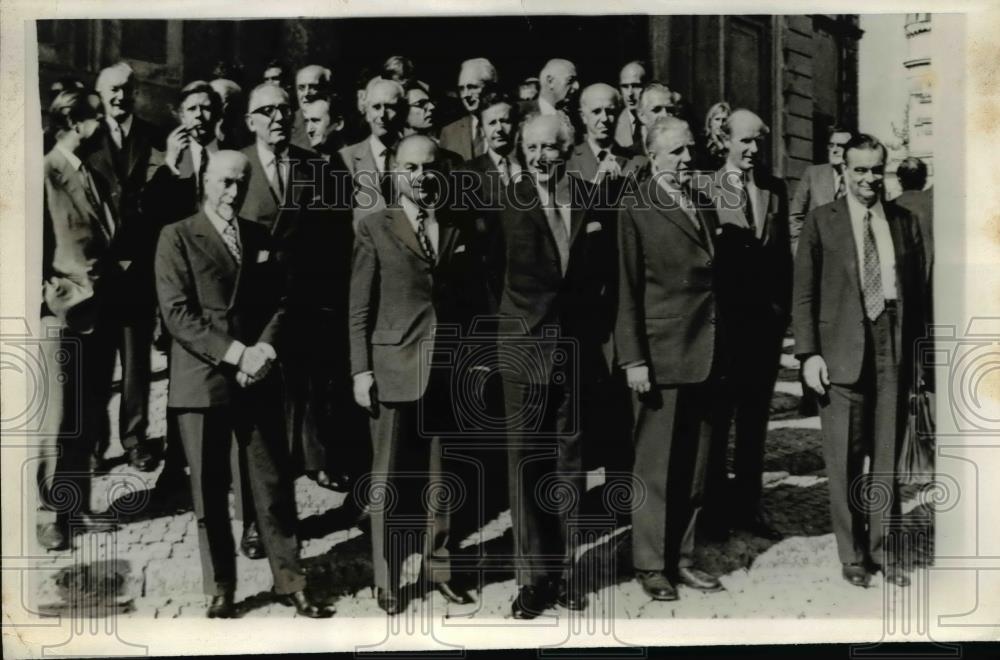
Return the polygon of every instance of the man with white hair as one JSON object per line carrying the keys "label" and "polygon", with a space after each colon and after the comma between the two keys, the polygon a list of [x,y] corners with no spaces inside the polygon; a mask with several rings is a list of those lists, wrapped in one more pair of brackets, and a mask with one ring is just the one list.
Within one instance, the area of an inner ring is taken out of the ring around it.
{"label": "man with white hair", "polygon": [[[523,371],[502,373],[507,425],[510,495],[518,594],[512,606],[513,617],[530,620],[555,603],[576,611],[586,608],[588,586],[574,568],[574,555],[581,541],[572,532],[583,491],[580,435],[594,422],[592,396],[609,377],[614,306],[612,292],[616,266],[613,214],[591,207],[592,185],[567,174],[566,161],[573,144],[574,132],[564,115],[532,115],[521,126],[521,142],[527,173],[511,186],[508,204],[501,212],[496,281],[503,283],[498,312],[502,333],[523,336],[522,340],[499,343],[499,363],[523,365]],[[572,351],[575,355],[563,355],[559,348]]]}
{"label": "man with white hair", "polygon": [[458,92],[467,114],[442,128],[440,136],[441,146],[460,155],[466,161],[487,151],[487,147],[485,137],[478,118],[479,99],[486,88],[497,85],[498,79],[496,68],[487,58],[475,58],[464,61],[461,66],[458,82]]}
{"label": "man with white hair", "polygon": [[626,175],[634,175],[646,162],[643,156],[634,157],[616,144],[614,137],[615,123],[621,109],[621,96],[612,86],[602,83],[596,83],[584,89],[580,97],[580,116],[586,132],[583,141],[576,145],[568,163],[569,173],[591,183],[611,185],[620,184]]}
{"label": "man with white hair", "polygon": [[354,225],[369,213],[385,208],[392,197],[391,188],[391,161],[394,149],[403,132],[408,110],[404,88],[397,82],[376,77],[367,84],[364,96],[365,118],[369,128],[369,134],[367,138],[343,148],[340,152],[345,164],[352,176],[354,185],[353,207],[354,211]]}
{"label": "man with white hair", "polygon": [[206,615],[210,618],[230,618],[236,615],[234,600],[237,579],[234,543],[228,511],[228,467],[232,437],[236,438],[251,481],[262,541],[269,557],[277,599],[310,618],[331,617],[333,609],[315,602],[306,594],[306,580],[298,560],[297,517],[281,409],[281,379],[276,367],[285,312],[284,280],[266,227],[237,215],[251,178],[249,158],[239,152],[222,150],[210,158],[204,177],[203,203],[197,214],[163,228],[156,248],[156,286],[163,320],[174,341],[171,348],[168,407],[173,408],[191,472],[192,495],[198,526],[204,589],[211,599]]}
{"label": "man with white hair", "polygon": [[[122,392],[119,417],[119,434],[130,465],[141,471],[152,471],[158,462],[147,443],[148,411],[151,371],[151,352],[155,313],[155,295],[152,269],[157,227],[153,219],[142,212],[140,200],[149,171],[152,151],[162,145],[162,139],[152,125],[135,115],[135,80],[132,68],[123,61],[100,70],[95,86],[104,107],[104,132],[89,145],[85,159],[89,167],[110,183],[110,202],[119,222],[114,238],[113,251],[125,273],[122,290],[115,298],[115,304],[120,307],[121,331],[117,342],[122,364]],[[107,444],[97,447],[96,463],[100,463]]]}
{"label": "man with white hair", "polygon": [[687,122],[673,117],[659,119],[649,125],[646,141],[651,163],[651,176],[639,184],[637,197],[629,197],[619,214],[618,232],[620,256],[618,309],[615,334],[619,366],[626,371],[626,380],[634,401],[635,482],[642,485],[646,500],[633,513],[633,568],[643,591],[653,600],[677,600],[677,583],[702,591],[720,591],[719,580],[694,566],[695,534],[711,438],[711,407],[725,353],[716,322],[720,314],[716,293],[716,272],[713,234],[718,222],[709,202],[691,193],[689,168],[695,143]]}
{"label": "man with white hair", "polygon": [[321,100],[328,100],[331,92],[332,73],[329,68],[315,64],[303,66],[295,75],[295,88],[298,107],[293,119],[292,130],[292,144],[307,149],[311,146],[309,136],[307,135],[303,109],[306,104]]}
{"label": "man with white hair", "polygon": [[642,124],[638,116],[639,102],[643,90],[648,81],[648,75],[645,65],[638,61],[632,61],[623,66],[619,75],[619,89],[624,102],[624,108],[618,118],[615,133],[616,142],[623,148],[632,149],[640,145],[642,138]]}
{"label": "man with white hair", "polygon": [[637,144],[633,143],[633,153],[640,154],[645,153],[646,135],[649,127],[659,119],[675,116],[680,95],[662,83],[652,82],[645,87],[640,95],[638,107],[638,116],[642,125],[641,130],[642,140]]}

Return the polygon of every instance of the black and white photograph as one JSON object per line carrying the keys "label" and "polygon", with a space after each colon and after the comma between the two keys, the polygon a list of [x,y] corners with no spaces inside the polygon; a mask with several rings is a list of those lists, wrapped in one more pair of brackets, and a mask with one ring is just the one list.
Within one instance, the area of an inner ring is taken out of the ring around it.
{"label": "black and white photograph", "polygon": [[995,55],[974,14],[917,13],[846,3],[847,14],[753,13],[748,8],[689,14],[649,4],[636,8],[498,5],[497,11],[407,5],[400,16],[325,6],[314,15],[279,4],[157,11],[103,2],[93,13],[40,13],[18,26],[20,97],[4,157],[22,206],[5,208],[3,325],[4,647],[11,657],[105,655],[600,647],[623,653],[645,645],[848,642],[877,655],[882,642],[917,642],[960,658],[960,641],[997,640],[998,546],[988,515],[1000,425],[1000,315],[992,282],[1000,255],[996,177],[978,175],[968,158],[995,157],[997,103],[972,111],[977,96],[998,98]]}

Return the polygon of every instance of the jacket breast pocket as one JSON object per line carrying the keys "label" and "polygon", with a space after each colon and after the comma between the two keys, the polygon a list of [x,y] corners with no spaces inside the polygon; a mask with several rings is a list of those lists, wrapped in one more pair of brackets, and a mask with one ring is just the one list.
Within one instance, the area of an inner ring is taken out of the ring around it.
{"label": "jacket breast pocket", "polygon": [[405,333],[404,329],[377,329],[372,331],[371,340],[372,345],[398,345],[402,340]]}

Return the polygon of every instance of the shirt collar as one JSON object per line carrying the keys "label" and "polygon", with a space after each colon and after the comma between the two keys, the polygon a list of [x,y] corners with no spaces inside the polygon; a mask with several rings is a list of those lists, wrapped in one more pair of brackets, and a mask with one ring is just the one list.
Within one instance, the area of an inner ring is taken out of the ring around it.
{"label": "shirt collar", "polygon": [[506,159],[509,168],[513,168],[513,159],[510,154],[503,156],[496,152],[491,148],[486,151],[494,164],[498,167],[502,159]]}
{"label": "shirt collar", "polygon": [[267,166],[273,163],[276,159],[276,158],[284,160],[287,156],[287,149],[281,154],[271,150],[259,141],[255,143],[259,159],[263,165]]}
{"label": "shirt collar", "polygon": [[123,136],[127,138],[130,133],[133,121],[134,115],[130,113],[126,119],[122,122],[119,122],[112,118],[106,119],[107,123],[112,130],[119,129]]}
{"label": "shirt collar", "polygon": [[380,157],[388,148],[378,137],[372,134],[369,139],[369,145],[376,160],[378,160]]}
{"label": "shirt collar", "polygon": [[549,115],[556,114],[557,110],[555,106],[550,103],[550,102],[543,98],[539,97],[538,100],[538,104],[540,113],[544,115]]}
{"label": "shirt collar", "polygon": [[884,210],[881,201],[877,200],[871,207],[866,207],[860,200],[856,199],[852,193],[848,190],[846,197],[851,218],[862,222],[866,212],[870,211],[874,217],[885,219]]}
{"label": "shirt collar", "polygon": [[724,173],[734,173],[741,184],[746,180],[747,185],[756,187],[754,176],[754,169],[752,168],[745,172],[739,168],[734,166],[727,160],[725,166]]}
{"label": "shirt collar", "polygon": [[[214,228],[221,234],[224,232],[229,223],[206,205],[203,205],[202,208],[204,213]],[[236,226],[236,216],[232,218],[234,227]]]}
{"label": "shirt collar", "polygon": [[401,195],[399,198],[399,204],[411,224],[415,226],[417,223],[417,217],[422,211],[426,216],[426,221],[430,221],[434,218],[433,209],[423,209],[417,205],[414,201],[407,197]]}
{"label": "shirt collar", "polygon": [[82,166],[82,162],[80,158],[70,150],[65,148],[62,144],[56,143],[55,148],[60,151],[75,171],[80,171]]}
{"label": "shirt collar", "polygon": [[591,149],[595,157],[596,158],[601,151],[606,151],[610,154],[612,150],[610,146],[606,148],[601,148],[594,142],[589,135],[586,139],[587,143]]}

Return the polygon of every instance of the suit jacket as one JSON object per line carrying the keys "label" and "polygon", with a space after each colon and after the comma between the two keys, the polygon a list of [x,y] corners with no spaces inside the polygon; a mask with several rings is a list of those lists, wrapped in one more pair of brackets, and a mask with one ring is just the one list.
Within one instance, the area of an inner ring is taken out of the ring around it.
{"label": "suit jacket", "polygon": [[924,261],[929,280],[934,263],[933,236],[933,188],[920,191],[904,191],[892,201],[896,204],[909,211],[914,217],[920,229],[924,252]]}
{"label": "suit jacket", "polygon": [[[575,145],[567,164],[568,172],[590,183],[594,183],[594,179],[598,171],[599,163],[589,144],[585,141]],[[610,150],[616,161],[622,169],[625,176],[635,176],[645,162],[645,157],[639,157],[628,152],[613,142]]]}
{"label": "suit jacket", "polygon": [[102,133],[92,143],[83,159],[93,171],[98,172],[109,185],[109,203],[119,219],[120,227],[115,237],[113,249],[118,260],[151,262],[159,227],[143,215],[141,209],[141,194],[150,175],[150,158],[154,148],[162,148],[162,140],[158,130],[153,125],[137,116],[133,116],[131,128],[121,150],[116,147],[106,127],[102,125]]}
{"label": "suit jacket", "polygon": [[834,183],[835,174],[833,166],[828,163],[807,166],[796,188],[794,195],[790,201],[789,208],[790,235],[793,247],[797,244],[806,213],[834,201],[836,191]]}
{"label": "suit jacket", "polygon": [[629,116],[629,111],[625,108],[619,115],[616,122],[615,133],[615,142],[623,149],[633,154],[638,153],[643,153],[643,146],[640,144],[634,144],[632,129]]}
{"label": "suit jacket", "polygon": [[709,181],[708,192],[716,207],[719,225],[715,240],[718,263],[717,275],[720,299],[725,307],[734,312],[733,321],[740,323],[748,319],[764,322],[770,316],[775,323],[777,332],[783,332],[788,322],[792,287],[792,260],[789,239],[787,190],[784,181],[759,168],[753,172],[758,197],[753,201],[755,232],[751,231],[739,205],[739,196],[729,181],[724,169],[719,169]]}
{"label": "suit jacket", "polygon": [[142,210],[145,216],[160,226],[184,219],[198,212],[201,201],[198,197],[197,175],[195,171],[190,149],[185,149],[178,164],[178,175],[174,173],[165,162],[165,150],[154,150],[150,158],[150,168],[151,174],[142,194]]}
{"label": "suit jacket", "polygon": [[[827,365],[831,382],[848,385],[856,383],[861,375],[865,351],[865,318],[856,247],[847,201],[843,198],[807,213],[795,262],[793,321],[796,354],[802,359],[815,354],[822,355]],[[903,380],[907,379],[914,340],[924,335],[924,307],[923,246],[917,221],[905,210],[891,202],[882,202],[891,234],[896,262],[896,280],[901,323],[897,324],[895,340],[902,360],[900,374]]]}
{"label": "suit jacket", "polygon": [[425,257],[412,227],[402,208],[395,206],[367,215],[357,226],[350,286],[350,340],[351,374],[373,371],[380,401],[411,402],[420,399],[426,391],[430,369],[427,342],[436,337],[435,324],[456,324],[461,331],[450,341],[455,342],[468,331],[472,318],[484,303],[480,264],[471,235],[471,226],[461,215],[442,208],[435,213],[439,224],[438,259],[434,264]]}
{"label": "suit jacket", "polygon": [[234,339],[249,345],[264,341],[278,348],[284,307],[284,282],[266,229],[259,224],[243,218],[238,219],[242,258],[239,266],[229,252],[222,238],[204,213],[200,211],[189,218],[167,226],[162,230],[157,246],[155,264],[156,286],[162,318],[173,341],[171,345],[168,407],[201,408],[227,405],[236,401],[240,389],[235,380],[236,369],[222,360]]}
{"label": "suit jacket", "polygon": [[[562,272],[558,250],[533,181],[526,176],[512,185],[511,198],[519,201],[501,210],[501,232],[494,242],[500,255],[490,266],[496,271],[491,278],[501,283],[499,310],[502,335],[514,335],[514,339],[501,339],[498,349],[502,362],[506,353],[521,351],[517,337],[531,337],[540,354],[532,357],[536,365],[519,374],[512,374],[511,379],[548,384],[553,370],[552,351],[571,339],[573,359],[559,369],[578,369],[569,379],[598,380],[608,376],[614,362],[613,329],[617,295],[616,213],[591,205],[597,194],[592,185],[568,175],[572,203],[569,259],[566,272]],[[508,356],[507,364],[524,364],[525,355]],[[557,342],[546,329],[555,330],[562,339]]]}
{"label": "suit jacket", "polygon": [[472,138],[472,116],[467,114],[441,128],[439,141],[442,147],[458,154],[464,162],[472,158],[483,154],[483,144],[474,145]]}
{"label": "suit jacket", "polygon": [[708,200],[696,201],[696,214],[701,226],[699,230],[683,210],[669,202],[670,198],[655,179],[648,179],[639,185],[637,198],[629,198],[619,213],[619,298],[616,331],[619,364],[623,367],[642,363],[650,367],[650,381],[661,386],[704,382],[710,375],[716,358],[718,303],[716,293],[715,251],[712,240],[717,224],[716,214]]}
{"label": "suit jacket", "polygon": [[380,186],[378,171],[369,142],[369,136],[358,142],[347,146],[340,150],[340,155],[346,167],[352,178],[353,186],[352,200],[353,214],[353,221],[356,227],[360,220],[369,214],[386,209],[387,203]]}
{"label": "suit jacket", "polygon": [[292,145],[288,146],[288,157],[291,163],[289,178],[285,183],[284,200],[278,200],[271,186],[265,169],[258,154],[256,144],[252,144],[241,151],[249,159],[251,171],[250,180],[247,194],[240,211],[240,217],[260,223],[268,230],[273,240],[273,248],[278,254],[279,261],[284,262],[288,255],[295,232],[303,215],[321,209],[323,204],[324,186],[322,175],[325,170],[324,162],[318,154]]}

